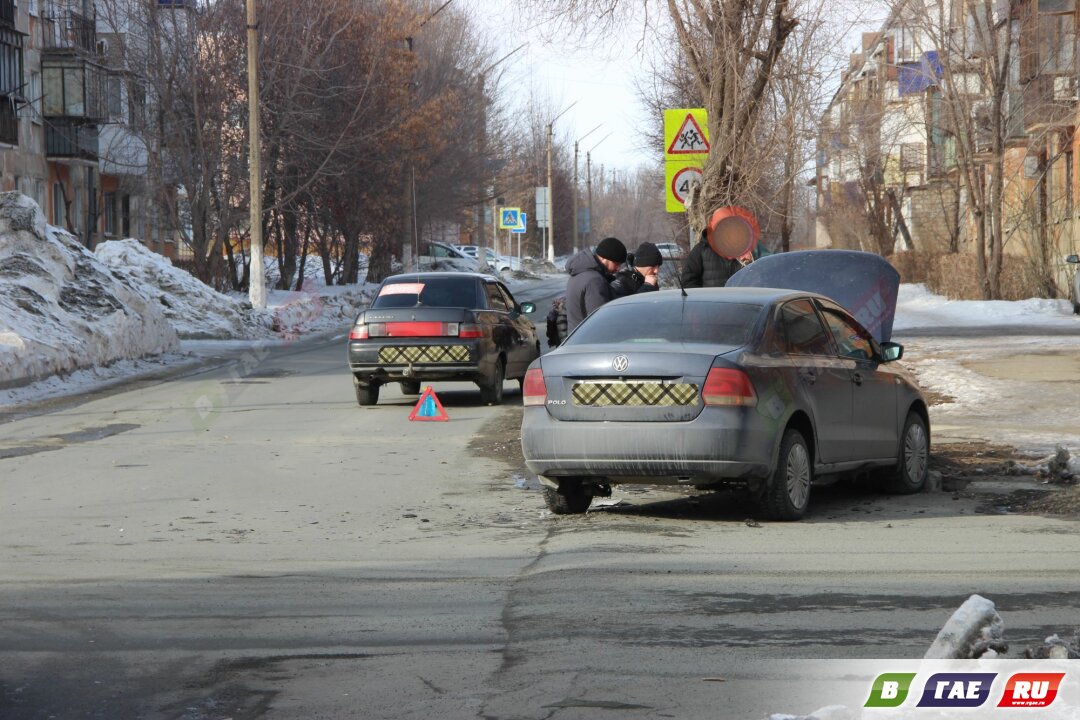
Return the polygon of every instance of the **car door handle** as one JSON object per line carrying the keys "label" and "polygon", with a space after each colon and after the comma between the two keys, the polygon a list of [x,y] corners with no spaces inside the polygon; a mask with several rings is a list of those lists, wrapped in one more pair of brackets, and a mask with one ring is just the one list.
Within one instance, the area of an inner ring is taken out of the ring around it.
{"label": "car door handle", "polygon": [[806,369],[802,369],[799,373],[801,379],[805,382],[809,384],[814,384],[816,381],[816,373],[812,370]]}
{"label": "car door handle", "polygon": [[853,382],[857,385],[861,386],[863,381],[863,377],[861,373],[857,371],[854,371],[851,376]]}

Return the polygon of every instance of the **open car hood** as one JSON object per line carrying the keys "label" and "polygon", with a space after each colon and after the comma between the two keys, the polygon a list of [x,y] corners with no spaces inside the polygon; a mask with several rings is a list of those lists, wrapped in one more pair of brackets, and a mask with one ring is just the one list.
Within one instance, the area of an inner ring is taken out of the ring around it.
{"label": "open car hood", "polygon": [[768,255],[739,270],[727,282],[728,287],[756,287],[786,289],[817,293],[829,297],[846,309],[880,342],[889,341],[891,337],[900,280],[899,273],[882,257],[873,253],[839,250],[811,250]]}

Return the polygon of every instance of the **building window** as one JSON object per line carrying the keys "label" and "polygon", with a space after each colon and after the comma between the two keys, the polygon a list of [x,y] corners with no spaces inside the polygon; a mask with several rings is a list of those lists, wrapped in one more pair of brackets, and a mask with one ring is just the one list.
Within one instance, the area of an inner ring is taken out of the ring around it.
{"label": "building window", "polygon": [[1071,11],[1067,14],[1041,14],[1039,20],[1039,43],[1038,47],[1040,68],[1044,73],[1071,73],[1073,68],[1075,48],[1075,35],[1073,15]]}
{"label": "building window", "polygon": [[65,202],[63,185],[59,182],[54,182],[53,186],[52,201],[52,225],[59,227],[64,227],[65,211]]}
{"label": "building window", "polygon": [[83,221],[82,208],[82,192],[81,188],[73,188],[73,195],[71,225],[73,231],[76,235],[81,234]]}
{"label": "building window", "polygon": [[115,75],[109,75],[107,83],[107,103],[108,117],[110,121],[118,123],[123,122],[122,85],[122,77]]}
{"label": "building window", "polygon": [[922,171],[925,167],[925,153],[923,143],[903,143],[900,149],[901,169],[905,171]]}
{"label": "building window", "polygon": [[42,121],[42,82],[41,73],[36,70],[30,70],[29,98],[31,110],[31,119],[35,122],[40,124]]}
{"label": "building window", "polygon": [[116,194],[108,191],[104,196],[103,202],[104,206],[103,210],[104,220],[104,233],[107,237],[111,237],[115,236],[116,228]]}
{"label": "building window", "polygon": [[16,110],[16,98],[23,83],[23,59],[22,36],[12,28],[9,29],[0,24],[0,142],[17,145],[19,140],[19,131],[18,114]]}
{"label": "building window", "polygon": [[130,196],[125,194],[121,200],[121,230],[123,238],[131,238],[131,209]]}

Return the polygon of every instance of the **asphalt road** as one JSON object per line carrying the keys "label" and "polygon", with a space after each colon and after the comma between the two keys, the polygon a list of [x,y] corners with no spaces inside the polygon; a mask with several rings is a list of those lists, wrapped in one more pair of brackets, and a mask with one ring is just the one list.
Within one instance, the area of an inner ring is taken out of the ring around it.
{"label": "asphalt road", "polygon": [[[781,658],[919,658],[952,611],[973,591],[996,600],[1015,648],[1073,628],[1080,591],[1080,529],[1074,521],[987,513],[977,499],[943,492],[895,499],[850,486],[815,490],[812,517],[794,524],[749,522],[753,508],[725,494],[695,497],[632,489],[618,493],[622,504],[579,517],[554,518],[521,467],[517,439],[521,408],[516,383],[509,383],[504,407],[482,407],[473,386],[436,384],[450,423],[409,423],[413,402],[389,386],[375,409],[355,406],[342,339],[243,356],[227,367],[97,397],[61,410],[0,425],[0,718],[206,718],[760,718],[767,712],[807,713],[830,702],[808,687],[781,683]],[[518,297],[541,301],[557,288],[543,286]]]}

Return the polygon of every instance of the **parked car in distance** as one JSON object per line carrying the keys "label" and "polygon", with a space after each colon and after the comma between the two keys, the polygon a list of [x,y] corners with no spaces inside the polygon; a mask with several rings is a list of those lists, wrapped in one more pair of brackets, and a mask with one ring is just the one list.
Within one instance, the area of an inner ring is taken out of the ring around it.
{"label": "parked car in distance", "polygon": [[[807,512],[813,481],[843,475],[880,477],[891,492],[917,493],[927,480],[930,440],[927,404],[912,377],[895,362],[903,356],[901,344],[880,342],[837,303],[817,293],[787,289],[730,287],[635,295],[608,303],[591,314],[560,346],[531,364],[523,384],[522,448],[527,467],[540,477],[549,509],[560,514],[585,512],[593,496],[610,494],[611,485],[619,483],[745,488],[767,517],[796,520]],[[856,278],[877,288],[875,278]]]}
{"label": "parked car in distance", "polygon": [[521,263],[518,258],[497,254],[492,248],[484,248],[474,245],[455,245],[457,249],[470,257],[478,259],[482,257],[489,266],[503,272],[515,271],[520,270]]}
{"label": "parked car in distance", "polygon": [[681,258],[684,254],[683,250],[677,243],[656,243],[662,257],[666,259],[669,258]]}
{"label": "parked car in distance", "polygon": [[404,394],[419,394],[421,383],[429,381],[465,381],[477,384],[485,404],[501,404],[505,379],[522,379],[529,364],[540,355],[540,345],[532,322],[525,316],[535,311],[533,303],[519,304],[499,279],[484,274],[431,272],[394,275],[384,280],[369,308],[359,313],[348,338],[348,360],[359,405],[376,405],[382,384],[398,382]]}
{"label": "parked car in distance", "polygon": [[422,271],[458,270],[468,272],[481,272],[484,268],[483,263],[475,257],[471,257],[453,246],[438,242],[431,241],[425,243],[421,246],[420,253],[416,259],[417,267]]}

